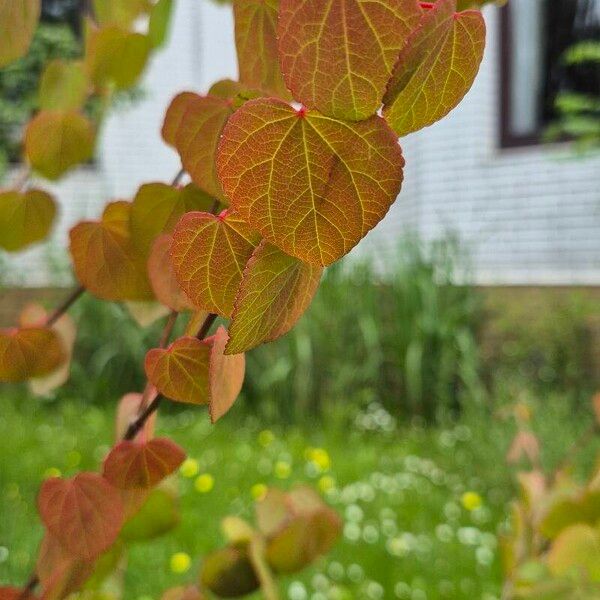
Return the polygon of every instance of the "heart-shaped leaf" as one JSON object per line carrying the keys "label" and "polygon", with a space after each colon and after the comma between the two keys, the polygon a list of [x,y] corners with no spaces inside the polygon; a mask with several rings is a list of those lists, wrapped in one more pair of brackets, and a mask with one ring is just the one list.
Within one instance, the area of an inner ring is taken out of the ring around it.
{"label": "heart-shaped leaf", "polygon": [[210,346],[205,340],[201,341],[194,337],[183,337],[176,340],[166,349],[157,348],[149,351],[146,356],[145,363],[145,370],[149,381],[165,396],[176,401],[195,404],[208,404],[208,393],[209,366],[210,356]]}
{"label": "heart-shaped leaf", "polygon": [[235,0],[234,5],[235,27],[235,36],[240,77],[240,81],[247,86],[265,91],[284,99],[289,98],[289,93],[284,83],[279,64],[279,58],[277,40],[277,29],[279,0]]}
{"label": "heart-shaped leaf", "polygon": [[47,375],[57,369],[65,360],[65,350],[59,336],[54,330],[40,327],[16,328],[6,330],[0,330],[0,382],[21,382],[36,377]]}
{"label": "heart-shaped leaf", "polygon": [[120,489],[141,488],[150,488],[155,486],[179,467],[185,458],[185,452],[176,444],[167,438],[155,438],[145,442],[141,442],[124,440],[115,446],[105,459],[103,473],[104,478],[115,487]]}
{"label": "heart-shaped leaf", "polygon": [[119,533],[123,520],[123,508],[118,491],[99,475],[94,473],[81,473],[70,479],[50,478],[43,482],[38,499],[38,507],[43,522],[51,535],[55,537],[69,554],[86,561],[92,561],[113,544]]}
{"label": "heart-shaped leaf", "polygon": [[385,215],[400,191],[404,161],[396,137],[383,120],[378,116],[356,123],[346,123],[315,113],[296,111],[289,105],[275,99],[258,99],[246,103],[230,119],[224,131],[218,154],[218,169],[223,187],[234,208],[249,225],[287,253],[312,264],[328,265],[350,251]]}
{"label": "heart-shaped leaf", "polygon": [[145,67],[151,50],[151,45],[148,37],[138,33],[133,33],[115,26],[106,26],[91,32],[88,39],[86,51],[86,65],[90,78],[96,86],[102,88],[111,84],[118,89],[125,89],[131,87],[137,82]]}
{"label": "heart-shaped leaf", "polygon": [[244,267],[260,240],[260,236],[249,228],[247,224],[234,212],[228,210],[217,216],[202,212],[188,213],[180,221],[175,229],[171,251],[176,275],[180,285],[195,305],[205,310],[229,317],[232,313],[235,296],[241,280]]}
{"label": "heart-shaped leaf", "polygon": [[73,111],[40,111],[29,123],[26,130],[24,142],[26,155],[32,167],[47,179],[56,180],[73,167],[91,159],[94,151],[95,135],[95,130],[91,122],[85,116]]}
{"label": "heart-shaped leaf", "polygon": [[139,254],[132,241],[130,227],[131,203],[120,201],[109,204],[104,211],[101,222],[81,222],[70,231],[70,249],[77,278],[83,286],[96,296],[108,300],[148,300],[153,298],[144,257]]}
{"label": "heart-shaped leaf", "polygon": [[204,558],[200,573],[200,583],[218,596],[226,598],[243,596],[251,593],[259,588],[260,584],[249,556],[247,543],[222,549],[211,554]]}
{"label": "heart-shaped leaf", "polygon": [[56,59],[48,63],[45,69],[40,82],[39,98],[40,106],[43,110],[77,110],[83,107],[86,100],[89,86],[87,76],[81,62],[68,62]]}
{"label": "heart-shaped leaf", "polygon": [[276,247],[263,241],[254,252],[245,268],[242,280],[236,299],[229,332],[230,338],[226,348],[226,354],[236,354],[244,352],[263,343],[275,340],[289,331],[308,307],[318,287],[323,268],[310,265],[285,254]]}
{"label": "heart-shaped leaf", "polygon": [[548,565],[552,574],[556,576],[564,576],[571,574],[582,576],[594,582],[600,582],[600,533],[598,529],[586,524],[576,524],[562,531],[553,543],[548,556]]}
{"label": "heart-shaped leaf", "polygon": [[194,304],[180,286],[175,275],[173,260],[171,256],[172,236],[165,234],[158,237],[154,243],[148,261],[148,272],[153,291],[159,302],[177,312],[196,309]]}
{"label": "heart-shaped leaf", "polygon": [[413,33],[398,60],[384,98],[384,116],[398,135],[403,136],[434,123],[446,115],[456,107],[472,86],[482,61],[485,45],[486,29],[484,19],[479,11],[456,12],[456,0],[440,0],[426,12],[417,30]]}
{"label": "heart-shaped leaf", "polygon": [[197,186],[212,196],[221,200],[226,200],[216,172],[215,159],[217,146],[225,124],[233,112],[230,100],[214,97],[203,97],[189,92],[185,92],[175,97],[167,111],[162,131],[164,141],[174,147],[180,155],[183,166]]}
{"label": "heart-shaped leaf", "polygon": [[10,0],[0,2],[0,68],[22,56],[26,53],[29,47],[40,16],[41,0]]}
{"label": "heart-shaped leaf", "polygon": [[56,204],[52,196],[42,190],[30,189],[23,193],[11,190],[0,193],[0,247],[8,251],[18,251],[47,237],[56,215]]}
{"label": "heart-shaped leaf", "polygon": [[181,216],[189,211],[208,211],[212,207],[213,199],[192,184],[180,188],[161,183],[148,183],[140,187],[133,201],[131,212],[131,231],[135,244],[143,253],[147,255],[153,242],[160,233],[168,233],[172,232]]}
{"label": "heart-shaped leaf", "polygon": [[417,0],[340,0],[332,2],[328,0],[314,0],[302,2],[295,0],[281,0],[279,27],[279,44],[282,67],[286,81],[296,100],[327,115],[346,120],[362,120],[374,115],[381,105],[386,86],[398,56],[409,35],[419,23],[422,11]]}

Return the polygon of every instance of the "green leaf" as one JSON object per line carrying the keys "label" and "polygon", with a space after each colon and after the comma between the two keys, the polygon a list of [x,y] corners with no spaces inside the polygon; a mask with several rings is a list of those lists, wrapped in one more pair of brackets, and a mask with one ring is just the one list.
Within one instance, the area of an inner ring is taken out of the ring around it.
{"label": "green leaf", "polygon": [[60,60],[54,60],[48,63],[40,81],[39,99],[40,107],[44,110],[78,110],[83,106],[86,100],[88,91],[88,79],[81,62],[67,62]]}
{"label": "green leaf", "polygon": [[259,588],[259,582],[248,553],[248,544],[239,544],[215,552],[204,558],[200,573],[200,581],[202,585],[210,590],[218,596],[225,598],[238,597],[254,592]]}
{"label": "green leaf", "polygon": [[158,48],[164,44],[166,40],[172,14],[173,0],[159,0],[153,7],[150,14],[149,31],[148,36],[153,48]]}
{"label": "green leaf", "polygon": [[22,56],[26,53],[29,47],[40,16],[41,0],[2,0],[0,4],[0,68]]}
{"label": "green leaf", "polygon": [[584,578],[594,582],[600,582],[600,533],[597,529],[585,524],[576,524],[562,531],[553,543],[548,556],[548,565],[552,573],[557,576],[564,576],[571,575]]}
{"label": "green leaf", "polygon": [[163,535],[178,525],[180,517],[177,501],[174,493],[167,489],[157,488],[152,491],[140,509],[123,527],[121,533],[121,540],[130,543],[147,541]]}
{"label": "green leaf", "polygon": [[483,58],[486,32],[485,23],[479,11],[456,12],[456,0],[439,0],[425,15],[416,31],[411,35],[397,62],[384,99],[384,117],[400,137],[435,123],[457,106],[472,86]]}

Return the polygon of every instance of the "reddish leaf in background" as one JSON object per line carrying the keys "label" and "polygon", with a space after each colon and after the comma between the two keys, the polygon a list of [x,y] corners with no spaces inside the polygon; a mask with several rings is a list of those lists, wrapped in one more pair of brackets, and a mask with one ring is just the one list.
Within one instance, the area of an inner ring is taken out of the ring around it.
{"label": "reddish leaf in background", "polygon": [[485,22],[479,10],[456,13],[456,0],[439,0],[424,16],[418,28],[411,36],[406,46],[400,55],[384,98],[384,116],[398,135],[403,136],[435,123],[456,107],[472,86],[483,58],[486,34]]}
{"label": "reddish leaf in background", "polygon": [[122,502],[118,491],[99,475],[94,473],[81,473],[70,479],[51,478],[43,482],[38,499],[38,506],[42,521],[52,536],[56,538],[67,552],[74,557],[87,561],[93,560],[112,545],[118,536],[124,518]]}
{"label": "reddish leaf in background", "polygon": [[84,287],[99,298],[110,300],[148,300],[154,297],[148,280],[145,260],[135,248],[131,238],[130,221],[131,203],[120,201],[109,204],[105,209],[100,222],[81,222],[70,231],[70,249],[77,278]]}
{"label": "reddish leaf in background", "polygon": [[218,154],[219,176],[233,207],[247,223],[288,254],[315,265],[328,265],[349,252],[385,215],[400,191],[404,161],[395,135],[381,118],[376,116],[358,123],[344,123],[316,113],[295,110],[287,104],[275,99],[260,99],[248,102],[231,117],[224,131]]}
{"label": "reddish leaf in background", "polygon": [[231,101],[216,97],[203,97],[189,92],[185,92],[175,97],[167,111],[162,131],[164,141],[174,147],[180,155],[183,166],[197,186],[212,196],[221,200],[226,200],[216,172],[215,157],[218,143],[225,124],[233,112]]}
{"label": "reddish leaf in background", "polygon": [[141,252],[147,255],[153,242],[159,234],[172,232],[181,216],[187,212],[202,210],[208,211],[212,207],[213,199],[192,184],[180,188],[162,183],[148,183],[140,187],[133,201],[131,212],[131,231],[134,242]]}
{"label": "reddish leaf in background", "polygon": [[197,307],[228,317],[231,315],[236,292],[241,281],[243,269],[255,248],[260,241],[260,235],[253,231],[235,212],[225,211],[218,216],[202,212],[187,213],[180,221],[175,229],[171,251],[176,276],[182,288]]}
{"label": "reddish leaf in background", "polygon": [[59,367],[66,359],[65,350],[58,334],[52,329],[37,327],[15,329],[0,330],[0,382],[21,382],[35,377],[39,377],[49,374]]}
{"label": "reddish leaf in background", "polygon": [[158,237],[154,243],[148,261],[148,272],[153,291],[159,302],[177,312],[196,309],[194,304],[180,286],[175,275],[173,260],[171,256],[171,249],[173,238],[169,234],[165,234]]}
{"label": "reddish leaf in background", "polygon": [[23,193],[14,190],[10,190],[0,193],[0,248],[9,251],[18,251],[36,242],[43,240],[48,234],[55,219],[56,213],[56,203],[53,197],[41,190],[35,189],[30,189]]}
{"label": "reddish leaf in background", "polygon": [[24,596],[24,590],[12,587],[0,587],[0,600],[37,600],[37,596],[33,595],[33,593],[29,593]]}
{"label": "reddish leaf in background", "polygon": [[323,268],[310,265],[287,255],[274,246],[263,241],[254,252],[244,271],[243,278],[235,302],[235,306],[229,331],[230,338],[226,348],[226,354],[238,354],[266,342],[275,340],[289,331],[308,307],[318,287]]}
{"label": "reddish leaf in background", "polygon": [[279,0],[234,0],[235,36],[240,78],[241,82],[250,87],[266,91],[278,97],[288,99],[290,95],[284,83],[280,68],[277,39],[277,29]]}
{"label": "reddish leaf in background", "polygon": [[162,595],[161,600],[203,600],[204,597],[199,590],[195,586],[191,586],[185,587],[181,586],[168,590]]}
{"label": "reddish leaf in background", "polygon": [[167,438],[155,438],[146,442],[122,441],[114,447],[104,461],[103,477],[114,486],[120,489],[145,488],[152,488],[177,469],[185,458],[185,452],[176,444]]}
{"label": "reddish leaf in background", "polygon": [[383,95],[397,58],[409,35],[419,23],[422,11],[417,0],[322,0],[281,0],[279,27],[279,47],[284,77],[296,100],[327,115],[346,120],[362,120],[374,115],[381,105]]}
{"label": "reddish leaf in background", "polygon": [[25,132],[24,143],[25,154],[32,167],[43,176],[51,180],[56,180],[73,167],[91,159],[94,151],[95,131],[93,124],[84,116],[75,111],[40,111],[29,123]]}
{"label": "reddish leaf in background", "polygon": [[210,346],[205,340],[201,341],[194,337],[183,337],[176,340],[166,349],[155,348],[149,351],[146,356],[145,363],[145,370],[149,381],[165,396],[176,401],[195,404],[207,404],[209,400],[208,395],[209,362],[210,358]]}
{"label": "reddish leaf in background", "polygon": [[[129,426],[135,419],[141,410],[141,406],[143,395],[139,393],[130,393],[123,396],[120,400],[117,409],[115,431],[115,439],[119,440],[123,438]],[[134,441],[143,441],[151,439],[154,433],[154,427],[157,413],[153,413],[147,420],[145,424],[136,437]],[[147,402],[149,403],[153,401],[157,394],[154,389],[149,395]]]}
{"label": "reddish leaf in background", "polygon": [[211,353],[209,369],[209,412],[212,422],[215,423],[230,410],[240,392],[243,384],[245,371],[245,354],[224,355],[229,336],[226,329],[221,325],[213,337],[208,339],[211,344]]}

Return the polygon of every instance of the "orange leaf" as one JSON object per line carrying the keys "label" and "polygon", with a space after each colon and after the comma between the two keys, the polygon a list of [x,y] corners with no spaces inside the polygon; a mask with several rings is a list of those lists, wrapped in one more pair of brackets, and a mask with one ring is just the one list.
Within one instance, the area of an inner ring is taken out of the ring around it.
{"label": "orange leaf", "polygon": [[41,0],[11,0],[0,2],[0,68],[22,56],[27,52],[37,26],[41,8]]}
{"label": "orange leaf", "polygon": [[225,211],[218,216],[201,212],[188,213],[178,223],[173,236],[172,254],[175,273],[180,285],[195,305],[201,308],[227,317],[231,315],[236,292],[241,281],[243,269],[260,240],[260,236],[251,230],[245,222],[234,212]]}
{"label": "orange leaf", "polygon": [[152,299],[153,295],[148,279],[145,261],[135,248],[131,238],[130,225],[131,203],[120,201],[109,204],[105,209],[100,222],[81,222],[70,231],[70,249],[77,278],[83,286],[96,296],[108,300],[145,300]]}
{"label": "orange leaf", "polygon": [[238,354],[266,342],[275,340],[289,331],[308,307],[318,287],[323,268],[307,264],[285,254],[274,246],[263,241],[255,251],[246,266],[236,300],[229,332],[230,338],[226,348],[226,354]]}
{"label": "orange leaf", "polygon": [[131,212],[131,231],[135,244],[144,254],[148,253],[153,242],[159,234],[172,232],[180,217],[187,212],[201,210],[209,210],[214,200],[192,184],[180,188],[162,183],[148,183],[140,187],[133,201]]}
{"label": "orange leaf", "polygon": [[240,81],[247,86],[263,90],[285,99],[291,97],[284,83],[280,68],[277,41],[277,29],[279,0],[235,0],[234,5],[235,27],[235,35],[240,77]]}
{"label": "orange leaf", "polygon": [[28,124],[24,137],[25,153],[32,167],[47,179],[56,180],[73,167],[91,159],[94,151],[95,135],[95,130],[91,122],[85,116],[73,111],[40,111]]}
{"label": "orange leaf", "polygon": [[279,28],[281,63],[286,81],[297,100],[330,116],[352,121],[365,119],[375,114],[379,108],[396,60],[409,35],[419,23],[422,11],[417,0],[339,0],[332,2],[328,0],[313,0],[307,3],[294,0],[281,0]]}
{"label": "orange leaf", "polygon": [[180,312],[197,309],[194,304],[180,286],[176,278],[173,262],[171,255],[172,236],[165,234],[158,237],[155,241],[152,248],[148,262],[148,271],[152,288],[156,297],[161,303],[175,311]]}
{"label": "orange leaf", "polygon": [[148,37],[138,33],[133,33],[116,26],[107,26],[91,32],[88,39],[86,51],[86,65],[90,78],[98,87],[103,87],[112,83],[117,89],[125,89],[131,87],[137,82],[145,67],[150,53],[151,45]]}
{"label": "orange leaf", "polygon": [[176,401],[195,404],[207,404],[209,400],[208,395],[209,362],[210,358],[210,346],[205,340],[201,341],[194,337],[181,337],[173,342],[167,349],[156,348],[149,351],[146,356],[145,363],[145,370],[149,381],[165,396]]}
{"label": "orange leaf", "polygon": [[[117,410],[115,428],[115,439],[119,440],[123,438],[129,426],[136,418],[141,410],[141,406],[143,395],[138,393],[128,393],[120,399]],[[139,432],[135,439],[137,441],[143,441],[151,439],[154,433],[154,427],[157,413],[153,413],[146,422],[143,429]],[[153,389],[147,400],[148,404],[152,402],[157,394]]]}
{"label": "orange leaf", "polygon": [[23,193],[11,190],[0,193],[0,247],[8,251],[15,251],[23,249],[33,243],[43,240],[48,234],[56,216],[56,204],[52,196],[42,190],[30,189]]}
{"label": "orange leaf", "polygon": [[167,438],[155,438],[146,442],[122,441],[113,448],[104,461],[103,475],[108,482],[120,489],[147,488],[153,487],[177,469],[185,458],[185,452],[176,444]]}
{"label": "orange leaf", "polygon": [[119,492],[102,477],[94,473],[81,473],[70,479],[49,478],[43,482],[38,499],[38,507],[44,525],[70,555],[86,561],[92,561],[112,545],[118,536],[124,518],[122,505]]}
{"label": "orange leaf", "polygon": [[37,596],[34,596],[32,592],[24,595],[24,590],[18,588],[10,587],[0,587],[0,600],[37,600]]}
{"label": "orange leaf", "polygon": [[32,328],[16,328],[5,330],[0,330],[0,382],[21,382],[35,377],[39,377],[49,374],[59,367],[65,361],[65,350],[58,334],[51,329],[30,327]]}
{"label": "orange leaf", "polygon": [[424,16],[418,28],[411,36],[406,46],[400,55],[384,98],[384,116],[398,135],[403,136],[434,123],[446,115],[456,107],[472,86],[482,60],[485,46],[486,26],[480,11],[467,11],[456,14],[456,0],[439,0]]}
{"label": "orange leaf", "polygon": [[189,92],[185,92],[175,97],[167,111],[162,131],[163,139],[177,150],[181,158],[183,166],[197,186],[212,196],[221,200],[225,199],[216,171],[215,158],[218,143],[224,126],[233,111],[230,100],[214,97],[203,97]]}
{"label": "orange leaf", "polygon": [[223,187],[234,208],[247,223],[288,254],[316,265],[328,265],[350,251],[385,215],[400,191],[404,161],[396,137],[383,120],[377,116],[357,123],[344,123],[319,114],[295,110],[287,104],[275,99],[258,99],[246,103],[230,119],[224,131],[218,154],[218,168]]}
{"label": "orange leaf", "polygon": [[225,355],[224,353],[229,337],[226,329],[221,325],[213,337],[206,340],[212,344],[209,369],[209,412],[212,422],[215,423],[228,412],[237,398],[241,390],[244,378],[245,368],[245,358],[244,354]]}

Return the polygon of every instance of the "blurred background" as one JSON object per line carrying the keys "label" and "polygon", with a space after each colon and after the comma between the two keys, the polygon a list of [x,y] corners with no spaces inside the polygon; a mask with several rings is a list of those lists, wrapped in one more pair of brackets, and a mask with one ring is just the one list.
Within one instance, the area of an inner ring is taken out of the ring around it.
{"label": "blurred background", "polygon": [[[590,398],[600,387],[600,0],[511,0],[505,8],[485,7],[488,43],[482,69],[471,92],[449,118],[401,141],[407,161],[403,191],[387,217],[348,258],[330,268],[308,313],[287,337],[249,353],[243,395],[225,421],[211,429],[202,412],[170,407],[161,418],[161,427],[187,449],[193,461],[181,477],[183,522],[170,536],[131,555],[127,599],[157,599],[156,590],[191,578],[171,559],[180,552],[197,558],[219,543],[218,521],[228,513],[245,514],[266,485],[288,486],[307,481],[318,487],[345,520],[344,537],[334,552],[302,577],[284,582],[290,600],[353,598],[428,600],[434,598],[499,600],[502,580],[499,537],[505,529],[517,466],[507,464],[506,455],[517,428],[511,407],[526,406],[543,447],[542,462],[550,470],[592,420]],[[61,201],[62,214],[51,241],[12,258],[0,253],[0,326],[8,326],[27,299],[56,304],[72,281],[65,246],[68,229],[81,218],[99,216],[108,199],[131,199],[142,182],[171,180],[179,168],[178,156],[159,138],[163,115],[172,97],[183,89],[205,93],[214,80],[237,75],[231,7],[207,0],[177,0],[168,43],[154,58],[139,88],[122,96],[104,125],[95,160],[49,187]],[[124,393],[144,388],[143,357],[158,337],[162,323],[139,328],[125,307],[85,297],[72,311],[78,330],[71,380],[49,398],[33,398],[25,388],[14,386],[0,390],[0,579],[23,579],[30,569],[39,539],[33,501],[41,479],[51,473],[93,468],[110,443],[115,402]],[[43,21],[28,55],[0,71],[0,177],[9,182],[19,171],[21,127],[36,109],[39,76],[48,58],[77,56],[81,51],[81,3],[76,0],[43,0]],[[595,440],[582,455],[580,468],[590,467],[600,446]]]}

